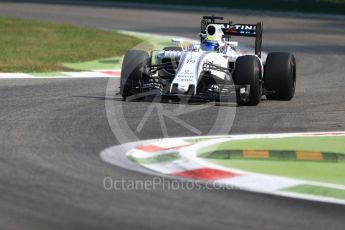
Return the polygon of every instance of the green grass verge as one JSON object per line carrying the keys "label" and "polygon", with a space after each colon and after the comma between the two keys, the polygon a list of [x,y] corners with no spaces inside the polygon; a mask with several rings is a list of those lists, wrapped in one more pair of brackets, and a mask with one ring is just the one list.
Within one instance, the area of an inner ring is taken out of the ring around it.
{"label": "green grass verge", "polygon": [[[197,0],[191,0],[187,1],[181,0],[167,0],[163,1],[159,0],[128,0],[125,2],[144,3],[163,4],[178,5],[182,5],[210,7],[223,7],[233,9],[247,9],[260,10],[283,11],[305,12],[312,13],[317,13],[340,14],[345,14],[345,0],[262,0],[258,1],[254,0],[205,0],[201,1]],[[124,2],[126,1],[120,0],[106,0],[113,2]]]}
{"label": "green grass verge", "polygon": [[218,164],[226,167],[239,169],[251,172],[261,173],[265,174],[282,176],[299,179],[315,181],[331,183],[345,185],[345,163],[316,162],[277,161],[263,160],[236,160],[214,159],[207,158],[210,162]]}
{"label": "green grass verge", "polygon": [[311,185],[298,185],[300,186],[296,186],[292,187],[282,190],[283,191],[293,192],[311,195],[315,195],[319,196],[330,197],[340,199],[345,199],[345,192],[344,190],[331,188]]}
{"label": "green grass verge", "polygon": [[[283,161],[264,159],[257,160],[251,159],[211,159],[213,155],[209,155],[207,159],[214,163],[222,165],[226,167],[241,169],[246,171],[283,176],[300,179],[326,182],[345,185],[345,162],[331,162],[299,161]],[[204,155],[213,151],[240,150],[238,149],[253,150],[266,150],[315,151],[330,152],[342,154],[345,154],[345,137],[339,137],[302,137],[259,139],[247,140],[239,140],[227,142],[206,148],[197,153],[201,155]]]}
{"label": "green grass verge", "polygon": [[[84,70],[107,69],[120,69],[122,65],[123,56],[116,56],[118,57],[107,58],[83,62],[69,63],[63,63],[64,67],[74,70]],[[127,35],[132,36],[137,38],[141,40],[136,46],[130,48],[143,50],[150,51],[154,49],[161,49],[164,47],[172,45],[170,37],[154,35],[147,35],[139,33],[131,32],[127,32],[123,35],[129,36]]]}
{"label": "green grass verge", "polygon": [[66,65],[62,65],[62,63],[78,63],[92,60],[101,59],[117,56],[121,56],[129,49],[138,45],[142,40],[136,37],[118,33],[89,28],[35,21],[4,18],[0,18],[0,72],[48,72],[67,71],[71,69]]}

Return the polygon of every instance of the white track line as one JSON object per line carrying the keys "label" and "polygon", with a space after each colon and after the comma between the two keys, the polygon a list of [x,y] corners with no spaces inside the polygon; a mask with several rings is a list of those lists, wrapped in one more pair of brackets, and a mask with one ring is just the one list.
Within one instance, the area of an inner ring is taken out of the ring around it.
{"label": "white track line", "polygon": [[[50,75],[44,76],[37,76],[29,74],[23,73],[0,73],[0,79],[75,79],[96,78],[116,78],[120,77],[121,72],[117,69],[113,69],[115,70],[99,70],[91,71],[71,72],[61,72],[61,76],[48,76]],[[110,73],[110,72],[114,72],[115,73]]]}

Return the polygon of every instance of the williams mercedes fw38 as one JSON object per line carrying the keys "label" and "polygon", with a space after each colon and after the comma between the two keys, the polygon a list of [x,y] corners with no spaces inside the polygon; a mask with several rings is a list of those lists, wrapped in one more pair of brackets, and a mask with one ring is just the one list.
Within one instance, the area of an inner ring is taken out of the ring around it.
{"label": "williams mercedes fw38", "polygon": [[[270,100],[291,100],[295,94],[296,74],[296,65],[294,56],[290,53],[278,52],[269,53],[264,61],[261,52],[263,23],[251,24],[238,24],[219,22],[223,17],[204,16],[201,23],[200,43],[186,43],[182,40],[172,39],[179,46],[173,47],[167,47],[162,50],[155,50],[150,53],[140,50],[129,50],[124,57],[121,75],[120,88],[120,93],[125,100],[139,99],[149,95],[157,95],[161,98],[180,98],[198,99],[208,101],[228,101],[232,98],[236,102],[243,105],[257,105],[263,96]],[[231,40],[232,36],[255,37],[255,51],[251,54],[240,52],[237,42]]]}

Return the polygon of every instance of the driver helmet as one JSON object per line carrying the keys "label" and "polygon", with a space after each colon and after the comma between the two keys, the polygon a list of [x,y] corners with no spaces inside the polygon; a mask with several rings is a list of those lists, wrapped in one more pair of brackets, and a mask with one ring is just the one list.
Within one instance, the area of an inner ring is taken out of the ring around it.
{"label": "driver helmet", "polygon": [[208,37],[203,40],[201,45],[201,49],[205,51],[217,51],[218,47],[219,49],[219,44],[217,40],[211,37]]}

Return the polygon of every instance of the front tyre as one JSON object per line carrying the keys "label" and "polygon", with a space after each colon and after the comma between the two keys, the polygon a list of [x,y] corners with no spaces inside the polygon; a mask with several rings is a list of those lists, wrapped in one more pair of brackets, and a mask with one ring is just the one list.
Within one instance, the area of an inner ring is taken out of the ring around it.
{"label": "front tyre", "polygon": [[120,93],[124,100],[129,96],[135,95],[135,94],[140,92],[140,89],[142,85],[143,80],[148,77],[145,71],[145,66],[149,65],[150,58],[148,53],[144,51],[138,50],[129,50],[126,54],[123,61],[121,72],[120,89]]}
{"label": "front tyre", "polygon": [[296,79],[296,65],[295,58],[291,53],[272,52],[274,53],[269,53],[266,60],[264,76],[264,86],[266,90],[270,93],[266,95],[267,99],[272,100],[284,100],[288,101],[292,99],[295,93]]}
{"label": "front tyre", "polygon": [[250,85],[249,98],[245,101],[239,101],[239,104],[249,105],[254,106],[258,105],[261,100],[262,92],[262,86],[260,77],[261,75],[261,66],[260,61],[257,56],[251,55],[246,55],[238,57],[235,64],[234,81],[236,85]]}

